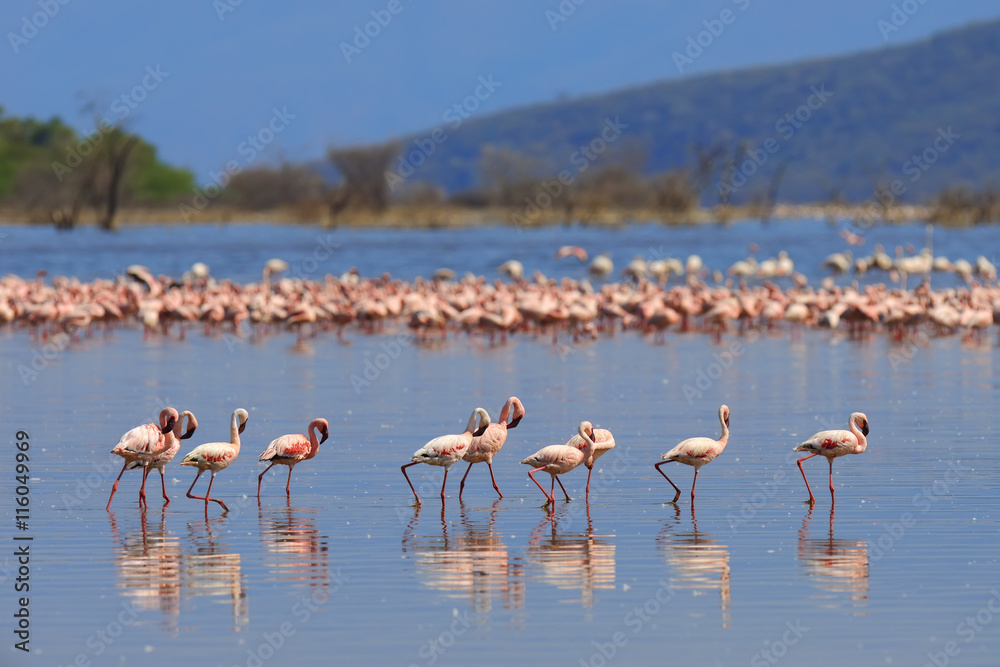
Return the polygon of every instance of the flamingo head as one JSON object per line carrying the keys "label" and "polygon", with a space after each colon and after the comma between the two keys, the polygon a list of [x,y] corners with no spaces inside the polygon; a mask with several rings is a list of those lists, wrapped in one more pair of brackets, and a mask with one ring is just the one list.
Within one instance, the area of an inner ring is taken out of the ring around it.
{"label": "flamingo head", "polygon": [[194,415],[189,411],[184,411],[181,415],[181,419],[187,417],[187,429],[185,433],[178,438],[182,440],[191,438],[198,427],[198,422]]}
{"label": "flamingo head", "polygon": [[514,396],[509,399],[512,404],[513,410],[511,422],[507,425],[508,429],[514,429],[525,415],[525,410],[519,399]]}
{"label": "flamingo head", "polygon": [[249,418],[248,412],[244,409],[240,408],[234,412],[234,416],[238,421],[238,433],[242,434],[244,431]]}
{"label": "flamingo head", "polygon": [[160,432],[164,435],[172,431],[179,417],[177,411],[173,408],[164,408],[160,414]]}
{"label": "flamingo head", "polygon": [[320,444],[322,444],[328,439],[329,435],[329,426],[327,421],[321,419],[319,425],[319,432],[321,435]]}
{"label": "flamingo head", "polygon": [[480,407],[475,409],[470,419],[467,430],[472,430],[479,422],[479,428],[473,431],[473,437],[480,437],[485,433],[487,428],[491,423],[490,417],[487,411],[483,408]]}
{"label": "flamingo head", "polygon": [[728,429],[730,425],[730,408],[726,405],[722,405],[720,408],[720,418],[723,422]]}
{"label": "flamingo head", "polygon": [[863,413],[858,412],[852,414],[851,419],[859,428],[864,436],[869,435],[869,424],[867,416]]}

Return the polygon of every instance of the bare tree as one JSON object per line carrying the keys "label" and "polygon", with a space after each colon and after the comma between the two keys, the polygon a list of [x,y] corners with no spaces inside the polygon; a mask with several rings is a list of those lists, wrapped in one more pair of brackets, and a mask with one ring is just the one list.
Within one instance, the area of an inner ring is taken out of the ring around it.
{"label": "bare tree", "polygon": [[341,185],[330,194],[330,208],[334,214],[346,209],[364,209],[376,211],[384,210],[389,203],[388,186],[385,176],[394,158],[399,155],[400,149],[398,142],[393,141],[381,144],[349,148],[328,148],[328,158],[342,176]]}

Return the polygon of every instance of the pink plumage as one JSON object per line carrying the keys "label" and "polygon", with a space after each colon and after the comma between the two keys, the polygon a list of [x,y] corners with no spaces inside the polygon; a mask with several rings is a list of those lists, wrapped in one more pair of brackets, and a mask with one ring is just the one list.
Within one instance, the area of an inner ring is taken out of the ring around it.
{"label": "pink plumage", "polygon": [[[146,478],[152,469],[157,469],[161,477],[161,486],[165,505],[171,502],[166,492],[164,471],[166,464],[173,460],[180,448],[181,440],[190,438],[198,427],[198,422],[192,412],[184,411],[180,416],[173,429],[165,434],[167,444],[163,450],[151,455],[146,462],[137,460],[127,465],[128,469],[144,466],[143,483],[140,492],[140,501],[145,504],[145,489]],[[186,418],[187,422],[187,429],[185,433],[181,434]]]}
{"label": "pink plumage", "polygon": [[828,430],[817,433],[796,447],[793,451],[801,451],[812,452],[809,456],[799,459],[797,463],[808,490],[810,503],[816,502],[802,467],[802,462],[817,455],[826,456],[829,464],[831,501],[835,501],[832,473],[832,463],[835,458],[849,454],[860,454],[866,450],[869,425],[867,416],[860,412],[854,412],[849,418],[849,430]]}
{"label": "pink plumage", "polygon": [[725,404],[719,407],[719,418],[722,429],[722,433],[719,439],[715,440],[707,437],[696,437],[687,439],[681,442],[672,449],[661,456],[663,460],[655,465],[656,470],[675,488],[675,495],[671,502],[676,502],[680,495],[680,490],[662,470],[661,466],[671,462],[678,462],[695,467],[695,472],[691,492],[692,502],[695,497],[695,488],[700,468],[713,460],[722,453],[728,442],[730,409]]}
{"label": "pink plumage", "polygon": [[[467,470],[461,481],[459,498],[461,499],[466,479],[474,463],[485,462],[489,469],[493,486],[500,498],[503,498],[495,479],[492,468],[492,458],[503,446],[507,437],[508,429],[516,428],[520,421],[525,415],[525,410],[520,400],[516,396],[511,396],[502,408],[500,413],[498,422],[491,422],[487,427],[483,435],[473,438],[463,460],[469,463]],[[508,416],[512,419],[508,424]]]}
{"label": "pink plumage", "polygon": [[[611,432],[606,429],[594,429],[594,446],[592,454],[584,463],[588,469],[588,477],[586,491],[586,498],[589,499],[589,488],[594,464],[601,456],[615,447],[615,441]],[[572,446],[582,449],[586,446],[585,440],[578,435],[574,435],[566,444]]]}
{"label": "pink plumage", "polygon": [[[578,432],[585,445],[582,449],[568,444],[547,446],[521,461],[522,464],[530,465],[534,468],[528,474],[532,481],[536,484],[546,497],[546,505],[554,504],[554,485],[558,481],[567,501],[571,499],[557,476],[568,472],[585,463],[591,456],[594,446],[594,430],[592,424],[588,421],[583,421],[579,426]],[[533,477],[535,473],[543,470],[550,474],[552,478],[550,493],[545,492],[543,486]]]}
{"label": "pink plumage", "polygon": [[440,436],[431,440],[413,454],[411,458],[412,462],[401,466],[401,470],[415,496],[415,504],[421,504],[418,494],[410,481],[406,472],[406,468],[419,463],[425,463],[446,468],[440,494],[443,504],[445,497],[445,488],[449,468],[464,457],[470,446],[473,438],[483,435],[490,423],[490,418],[486,410],[480,407],[474,410],[463,433],[459,434]]}
{"label": "pink plumage", "polygon": [[[145,466],[153,455],[159,454],[167,448],[168,444],[166,435],[173,429],[178,419],[178,414],[176,410],[168,407],[161,411],[159,417],[159,424],[149,423],[132,428],[123,435],[117,444],[110,452],[125,459],[121,470],[113,485],[106,508],[108,510],[122,475],[127,468],[132,467],[136,463]],[[144,472],[143,485],[140,491],[140,505],[145,502],[144,488],[146,473]]]}
{"label": "pink plumage", "polygon": [[[218,503],[227,512],[228,508],[222,500],[210,498],[212,484],[216,474],[225,468],[236,459],[240,451],[240,435],[245,428],[249,415],[245,409],[239,408],[232,413],[230,426],[231,438],[229,443],[223,442],[209,443],[198,446],[184,457],[180,465],[198,467],[198,472],[186,494],[190,498],[204,500],[207,513],[209,499]],[[211,477],[206,496],[200,497],[190,494],[201,474],[207,470],[211,471]]]}
{"label": "pink plumage", "polygon": [[[267,461],[271,464],[259,475],[257,496],[260,497],[261,483],[264,475],[276,464],[287,465],[289,469],[285,495],[290,496],[290,481],[292,470],[297,463],[313,458],[317,453],[320,445],[329,438],[329,425],[326,419],[317,418],[311,421],[307,429],[308,436],[301,434],[290,434],[281,436],[273,440],[259,458],[261,462]],[[322,439],[317,439],[317,431],[322,435]]]}

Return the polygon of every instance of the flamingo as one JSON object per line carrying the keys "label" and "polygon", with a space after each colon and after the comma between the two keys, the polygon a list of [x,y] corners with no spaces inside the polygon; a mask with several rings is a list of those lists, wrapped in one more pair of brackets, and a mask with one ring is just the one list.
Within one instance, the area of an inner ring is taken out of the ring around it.
{"label": "flamingo", "polygon": [[[197,420],[191,411],[183,411],[172,430],[166,434],[168,445],[164,450],[152,456],[147,463],[137,460],[127,465],[128,470],[142,466],[144,470],[142,487],[140,491],[140,501],[145,505],[145,494],[144,490],[146,478],[153,467],[158,470],[161,476],[161,484],[165,505],[169,504],[170,500],[166,492],[165,485],[164,468],[176,455],[180,447],[180,441],[191,437],[199,426]],[[187,429],[185,433],[181,434],[185,418],[187,419]]]}
{"label": "flamingo", "polygon": [[662,454],[662,461],[654,466],[657,470],[674,488],[676,492],[675,497],[669,502],[676,502],[681,494],[680,490],[662,470],[661,466],[674,461],[693,466],[695,471],[691,492],[692,502],[695,497],[695,487],[700,468],[715,459],[724,449],[728,442],[730,409],[725,404],[719,407],[719,418],[723,432],[717,441],[707,437],[696,437],[687,439],[681,442],[667,453]]}
{"label": "flamingo", "polygon": [[[198,468],[198,472],[187,492],[187,497],[205,501],[205,509],[207,513],[209,499],[218,503],[227,512],[228,508],[222,500],[210,498],[210,494],[215,475],[235,460],[240,450],[240,435],[244,430],[250,414],[244,409],[240,408],[233,412],[231,419],[231,439],[229,443],[221,442],[203,444],[195,448],[184,457],[180,465],[186,465]],[[206,496],[200,497],[190,494],[201,474],[207,470],[211,470],[211,477]]]}
{"label": "flamingo", "polygon": [[[116,446],[110,452],[121,457],[126,460],[115,482],[106,507],[109,512],[111,502],[123,473],[132,463],[146,464],[153,455],[161,452],[168,447],[166,435],[172,431],[178,419],[178,413],[174,408],[168,407],[161,411],[159,417],[159,425],[152,423],[144,424],[131,429],[122,436]],[[140,493],[140,504],[145,501],[144,486],[146,474],[144,472],[143,481],[143,489]]]}
{"label": "flamingo", "polygon": [[835,502],[832,468],[833,460],[837,457],[849,454],[859,454],[865,452],[867,445],[866,437],[869,433],[869,424],[867,416],[859,411],[851,414],[849,421],[849,430],[828,430],[819,432],[796,447],[793,451],[813,452],[810,455],[798,460],[797,464],[809,491],[809,502],[814,504],[815,500],[802,466],[802,462],[817,455],[821,455],[827,457],[830,469],[830,483],[831,501]]}
{"label": "flamingo", "polygon": [[444,503],[446,482],[449,468],[463,458],[468,450],[474,437],[481,437],[486,431],[491,422],[488,412],[481,407],[475,409],[472,413],[465,429],[461,434],[448,435],[440,436],[429,441],[412,455],[412,462],[401,466],[401,470],[415,496],[415,504],[419,505],[421,501],[407,475],[406,468],[421,463],[444,467],[445,471],[441,491],[441,498]]}
{"label": "flamingo", "polygon": [[[310,422],[307,429],[308,437],[301,434],[288,434],[273,440],[260,456],[259,461],[269,461],[270,465],[259,475],[257,496],[259,499],[262,478],[274,465],[279,464],[287,465],[289,469],[285,495],[290,496],[290,480],[293,467],[299,462],[313,458],[318,452],[319,446],[329,438],[329,425],[326,419],[316,418]],[[322,435],[322,439],[317,439],[316,430]]]}
{"label": "flamingo", "polygon": [[[593,425],[588,421],[582,421],[579,426],[578,433],[584,444],[582,448],[568,445],[551,445],[543,448],[520,462],[534,467],[528,474],[546,497],[545,505],[554,504],[554,486],[558,480],[567,501],[571,499],[557,476],[569,472],[587,461],[592,456],[595,445]],[[548,472],[552,478],[551,490],[548,494],[533,475],[542,470]]]}
{"label": "flamingo", "polygon": [[[525,410],[520,400],[512,395],[502,407],[499,417],[499,421],[488,425],[483,435],[473,438],[471,443],[462,460],[467,461],[469,465],[466,472],[461,481],[459,499],[461,500],[466,480],[473,464],[480,462],[486,462],[490,471],[492,483],[500,498],[504,498],[494,478],[492,467],[492,458],[502,447],[505,443],[508,429],[516,428],[520,421],[525,415]],[[508,416],[512,417],[511,422],[507,422]]]}
{"label": "flamingo", "polygon": [[[589,488],[594,464],[598,458],[615,447],[615,441],[613,436],[609,430],[605,429],[594,429],[593,434],[594,446],[592,455],[584,462],[589,471],[588,476],[586,492],[586,496],[589,501]],[[579,435],[575,435],[565,444],[581,449],[585,448],[587,443],[583,437]]]}

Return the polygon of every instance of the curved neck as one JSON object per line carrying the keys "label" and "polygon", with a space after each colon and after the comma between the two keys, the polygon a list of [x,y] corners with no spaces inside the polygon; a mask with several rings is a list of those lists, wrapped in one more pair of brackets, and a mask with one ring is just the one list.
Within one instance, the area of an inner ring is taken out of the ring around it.
{"label": "curved neck", "polygon": [[849,423],[849,428],[851,432],[855,435],[860,446],[864,449],[867,445],[867,441],[865,436],[858,426],[855,419],[852,417]]}
{"label": "curved neck", "polygon": [[313,422],[308,426],[308,433],[310,444],[310,451],[308,456],[311,458],[315,455],[319,447],[319,439],[317,433],[319,426],[317,423]]}
{"label": "curved neck", "polygon": [[234,412],[231,419],[231,442],[235,447],[239,448],[240,444],[240,438],[239,427],[240,425],[239,414]]}
{"label": "curved neck", "polygon": [[720,443],[723,445],[727,444],[729,436],[729,428],[726,424],[722,413],[720,413],[720,422],[722,430],[722,433],[718,441]]}

